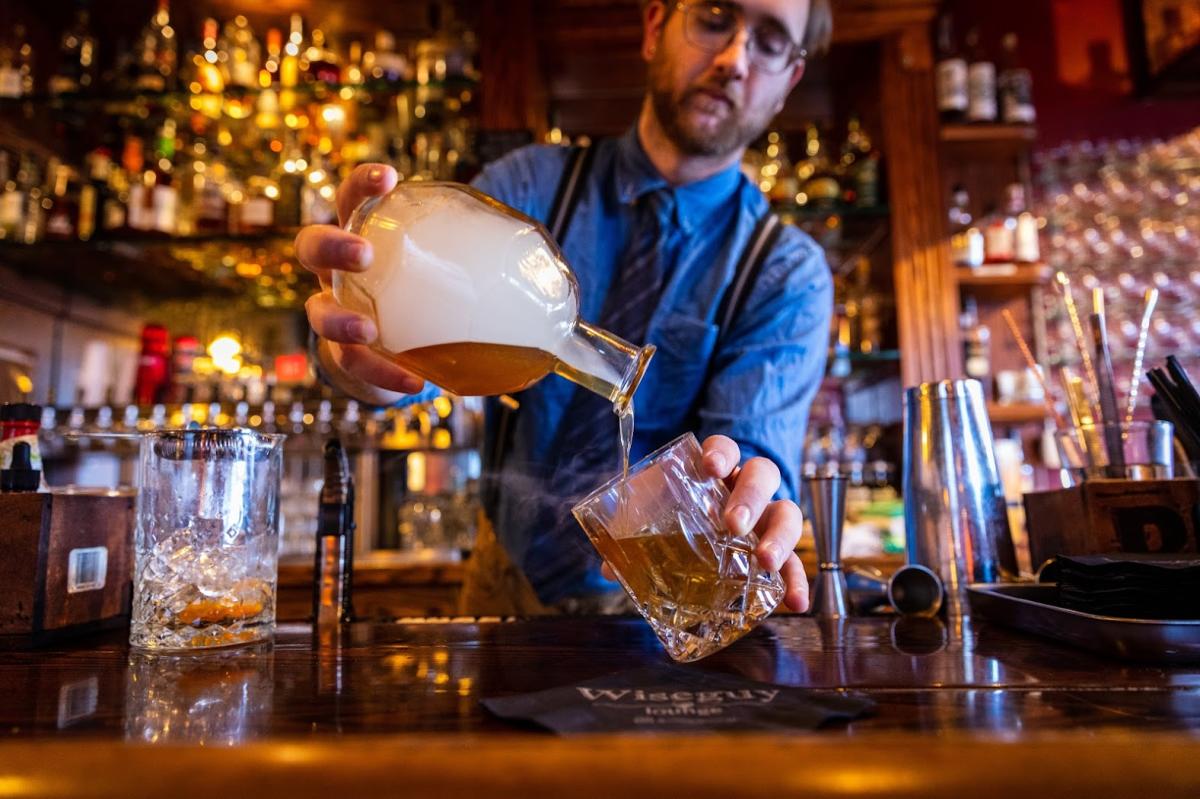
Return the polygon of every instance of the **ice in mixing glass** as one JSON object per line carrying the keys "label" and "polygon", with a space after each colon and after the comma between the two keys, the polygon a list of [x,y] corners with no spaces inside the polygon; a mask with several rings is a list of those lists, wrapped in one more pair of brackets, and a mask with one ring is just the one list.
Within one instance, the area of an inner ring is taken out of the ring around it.
{"label": "ice in mixing glass", "polygon": [[275,615],[276,561],[275,544],[260,537],[252,545],[238,529],[214,533],[193,527],[178,530],[137,554],[136,593],[134,600],[133,635],[139,646],[150,648],[181,649],[242,643],[268,637],[273,628]]}
{"label": "ice in mixing glass", "polygon": [[142,649],[181,650],[246,643],[271,638],[274,628],[278,538],[278,500],[282,436],[268,436],[247,430],[196,430],[159,431],[143,438],[140,464],[131,644]]}

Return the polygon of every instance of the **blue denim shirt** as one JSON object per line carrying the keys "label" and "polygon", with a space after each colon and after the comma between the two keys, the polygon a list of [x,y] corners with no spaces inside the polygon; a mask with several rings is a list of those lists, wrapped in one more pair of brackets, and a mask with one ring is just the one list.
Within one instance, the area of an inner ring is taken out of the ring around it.
{"label": "blue denim shirt", "polygon": [[[663,291],[646,337],[658,349],[634,398],[636,426],[631,463],[676,437],[698,422],[697,438],[723,433],[739,443],[744,458],[760,455],[775,461],[782,473],[781,497],[798,499],[798,474],[809,408],[824,374],[833,291],[831,276],[820,247],[797,228],[786,226],[729,330],[719,331],[713,318],[758,219],[767,210],[765,198],[735,165],[709,178],[670,190],[668,221],[662,235],[670,256]],[[522,393],[513,442],[505,460],[494,524],[498,537],[545,603],[616,589],[599,574],[600,559],[569,512],[578,496],[558,496],[548,477],[573,454],[559,450],[557,430],[576,387],[552,375]],[[635,202],[645,192],[669,187],[644,152],[634,128],[620,138],[597,142],[594,161],[561,249],[579,281],[582,319],[597,321],[631,233]],[[568,148],[536,145],[517,150],[489,165],[473,182],[476,188],[538,220],[546,220],[569,152]],[[556,524],[544,524],[546,505],[554,508]],[[612,442],[616,464],[617,424],[613,417]]]}

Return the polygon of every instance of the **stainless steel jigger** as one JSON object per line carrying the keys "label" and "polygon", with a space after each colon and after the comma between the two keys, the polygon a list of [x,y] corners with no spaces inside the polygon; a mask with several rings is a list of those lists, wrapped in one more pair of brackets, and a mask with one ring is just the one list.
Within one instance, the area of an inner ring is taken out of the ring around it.
{"label": "stainless steel jigger", "polygon": [[847,479],[843,477],[818,477],[805,479],[810,498],[810,517],[819,563],[819,569],[812,597],[812,614],[819,618],[841,619],[849,616],[848,590],[845,576],[842,570],[840,552],[844,520]]}

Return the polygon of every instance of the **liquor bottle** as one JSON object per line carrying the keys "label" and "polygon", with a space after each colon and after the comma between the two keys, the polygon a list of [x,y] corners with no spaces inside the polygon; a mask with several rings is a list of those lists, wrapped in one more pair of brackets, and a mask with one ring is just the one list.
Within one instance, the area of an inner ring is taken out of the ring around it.
{"label": "liquor bottle", "polygon": [[372,80],[388,82],[398,82],[406,79],[409,71],[407,59],[402,55],[395,51],[395,38],[389,31],[381,30],[376,33],[374,52],[371,55],[370,73],[367,77]]}
{"label": "liquor bottle", "polygon": [[343,65],[340,79],[342,84],[350,86],[361,85],[364,81],[363,58],[362,43],[354,40],[350,45],[348,59]]}
{"label": "liquor bottle", "polygon": [[146,406],[161,402],[169,387],[169,363],[168,346],[169,338],[166,328],[158,324],[146,324],[143,328],[141,336],[141,352],[139,356],[134,391],[134,400],[138,405]]}
{"label": "liquor bottle", "polygon": [[81,3],[76,11],[76,17],[74,25],[63,33],[60,43],[59,61],[56,73],[49,83],[49,91],[55,94],[88,91],[94,83],[96,62],[96,39],[90,29],[89,11],[85,3]]}
{"label": "liquor bottle", "polygon": [[19,240],[23,231],[24,207],[25,200],[23,190],[18,181],[19,171],[15,175],[12,170],[13,162],[8,150],[0,150],[0,239],[9,240]]}
{"label": "liquor bottle", "polygon": [[74,240],[79,236],[77,227],[79,214],[78,199],[71,191],[70,168],[66,165],[54,163],[50,168],[48,179],[51,188],[48,194],[50,204],[46,211],[45,236],[46,240]]}
{"label": "liquor bottle", "polygon": [[259,76],[260,86],[267,88],[280,82],[280,70],[283,53],[283,33],[277,28],[271,28],[267,30],[266,41],[266,54],[263,64],[263,69]]}
{"label": "liquor bottle", "polygon": [[128,200],[126,204],[125,228],[134,232],[148,232],[154,229],[153,193],[156,183],[156,178],[153,170],[144,169],[130,174],[130,183],[128,193]]}
{"label": "liquor bottle", "polygon": [[207,165],[196,153],[196,139],[183,143],[178,153],[174,169],[174,180],[177,191],[176,235],[187,237],[197,234],[197,214],[199,210],[199,200],[198,193],[202,189],[204,176],[207,171]]}
{"label": "liquor bottle", "polygon": [[100,218],[101,200],[101,192],[92,180],[86,179],[75,183],[75,195],[77,199],[76,238],[82,241],[89,241],[95,233]]}
{"label": "liquor bottle", "polygon": [[[300,225],[329,224],[336,222],[336,209],[334,205],[335,189],[333,181],[334,175],[331,168],[319,153],[313,153],[314,162],[306,180],[300,181],[302,185],[300,192]],[[285,197],[288,191],[281,180],[281,197]]]}
{"label": "liquor bottle", "polygon": [[970,59],[968,70],[968,96],[967,121],[974,123],[988,123],[995,122],[997,118],[996,69],[994,62],[987,57],[982,45],[979,29],[972,29],[967,35],[967,43]]}
{"label": "liquor bottle", "polygon": [[333,438],[326,443],[324,449],[324,479],[320,495],[314,571],[313,620],[315,628],[325,628],[353,620],[352,579],[355,492],[353,478],[345,451],[339,439]]}
{"label": "liquor bottle", "polygon": [[259,92],[255,107],[255,125],[260,136],[265,139],[273,138],[276,130],[280,127],[280,96],[273,86],[267,86]]}
{"label": "liquor bottle", "polygon": [[965,187],[960,184],[953,187],[951,208],[949,214],[949,227],[951,239],[952,262],[957,266],[974,268],[983,265],[985,258],[984,236],[980,229],[972,224],[973,218],[969,211],[969,196]]}
{"label": "liquor bottle", "polygon": [[1013,229],[1013,252],[1015,263],[1038,263],[1040,259],[1039,227],[1036,216],[1028,211],[1024,186],[1019,183],[1012,183],[1008,188],[1008,213]]}
{"label": "liquor bottle", "polygon": [[136,88],[147,91],[164,91],[174,88],[177,60],[177,40],[176,33],[170,23],[169,0],[158,0],[157,11],[143,30],[139,38],[137,48],[137,75]]}
{"label": "liquor bottle", "polygon": [[290,228],[299,227],[302,223],[302,212],[303,190],[307,180],[304,172],[298,168],[298,163],[304,160],[299,148],[293,143],[291,147],[285,147],[278,162],[272,172],[272,178],[278,188],[278,201],[275,208],[274,223],[281,228]]}
{"label": "liquor bottle", "polygon": [[953,23],[950,15],[946,14],[939,20],[938,45],[938,61],[936,67],[936,94],[939,113],[944,123],[953,123],[960,122],[965,118],[969,103],[968,86],[968,66],[966,60],[958,50],[953,31]]}
{"label": "liquor bottle", "polygon": [[202,27],[202,52],[192,57],[195,68],[195,79],[203,91],[210,94],[219,94],[224,91],[226,84],[226,74],[223,67],[218,49],[218,35],[219,25],[217,19],[209,17],[204,20]]}
{"label": "liquor bottle", "polygon": [[258,84],[258,77],[262,59],[261,48],[245,16],[238,15],[225,26],[219,45],[220,53],[225,56],[224,61],[229,81],[232,85],[244,88],[255,88]]}
{"label": "liquor bottle", "polygon": [[1030,125],[1036,121],[1036,113],[1032,98],[1032,76],[1029,69],[1021,66],[1018,51],[1018,38],[1016,33],[1009,33],[1004,36],[1002,44],[1004,52],[1003,68],[998,79],[1001,118],[1005,123]]}
{"label": "liquor bottle", "polygon": [[155,162],[153,166],[154,184],[152,192],[152,228],[157,232],[173,235],[177,232],[178,202],[178,188],[175,183],[174,162],[176,151],[176,122],[169,118],[163,122],[158,134],[155,150]]}
{"label": "liquor bottle", "polygon": [[126,230],[138,233],[144,233],[154,230],[154,191],[157,181],[154,171],[146,166],[146,148],[144,140],[139,136],[128,133],[124,141],[122,156],[122,166],[129,179],[124,226]]}
{"label": "liquor bottle", "polygon": [[117,230],[124,226],[125,216],[125,207],[121,197],[123,192],[127,193],[128,187],[123,173],[114,162],[111,151],[105,147],[97,147],[85,156],[85,164],[89,182],[94,194],[94,227],[104,231]]}
{"label": "liquor bottle", "polygon": [[762,165],[760,177],[757,181],[772,203],[793,203],[799,188],[798,180],[788,155],[786,142],[777,131],[769,131],[766,151],[767,161]]}
{"label": "liquor bottle", "polygon": [[871,288],[871,260],[865,256],[861,256],[857,259],[853,279],[853,293],[858,309],[858,330],[853,332],[852,342],[859,352],[870,354],[879,351],[882,347],[882,329],[883,321],[881,317],[880,294]]}
{"label": "liquor bottle", "polygon": [[964,351],[964,370],[967,376],[983,383],[985,397],[991,397],[991,374],[990,329],[981,323],[975,298],[968,296],[964,301],[963,312],[960,317],[960,326]]}
{"label": "liquor bottle", "polygon": [[1016,221],[1014,216],[993,205],[986,210],[982,223],[984,236],[985,264],[1010,264],[1015,262],[1015,235]]}
{"label": "liquor bottle", "polygon": [[851,115],[847,125],[847,134],[841,145],[839,157],[835,170],[842,188],[842,199],[846,202],[852,204],[856,197],[854,185],[854,178],[859,160],[869,154],[870,148],[870,140],[862,130],[860,121],[857,115]]}
{"label": "liquor bottle", "polygon": [[301,48],[303,44],[303,20],[300,14],[293,13],[290,18],[288,39],[283,49],[283,54],[280,65],[280,84],[285,88],[292,88],[298,84],[300,73],[300,60],[302,52]]}
{"label": "liquor bottle", "polygon": [[851,354],[851,321],[846,312],[846,306],[843,304],[835,307],[833,322],[833,333],[828,360],[828,374],[832,377],[842,379],[846,378],[852,373]]}
{"label": "liquor bottle", "polygon": [[841,188],[828,149],[821,140],[820,132],[816,125],[810,123],[806,130],[806,159],[798,174],[808,176],[801,190],[808,203],[819,208],[829,208],[836,205],[841,195]]}
{"label": "liquor bottle", "polygon": [[268,178],[259,175],[255,175],[247,179],[242,190],[242,200],[236,210],[236,231],[241,234],[259,234],[271,231],[275,225],[275,207],[279,194],[278,186]]}
{"label": "liquor bottle", "polygon": [[227,168],[215,145],[209,146],[205,140],[199,139],[192,145],[198,161],[204,164],[204,171],[195,173],[193,194],[195,206],[192,214],[196,232],[202,234],[225,234],[230,230],[229,208],[225,190],[225,184],[227,177]]}
{"label": "liquor bottle", "polygon": [[16,39],[15,35],[11,38],[0,39],[0,98],[20,98],[23,93],[18,57],[20,42]]}
{"label": "liquor bottle", "polygon": [[838,172],[841,179],[843,200],[847,203],[863,207],[873,207],[879,204],[879,168],[878,154],[874,152],[870,136],[862,127],[858,115],[852,115],[848,121],[847,136],[842,146]]}
{"label": "liquor bottle", "polygon": [[14,40],[18,43],[17,52],[17,66],[21,87],[21,96],[27,96],[34,93],[34,81],[33,68],[34,58],[32,45],[26,35],[26,27],[22,24],[16,24],[13,29]]}
{"label": "liquor bottle", "polygon": [[[19,239],[28,245],[40,241],[44,233],[45,217],[45,188],[42,184],[41,175],[37,162],[30,157],[23,168],[24,202],[24,211],[22,219],[22,233]],[[48,163],[52,170],[56,163],[53,159]]]}
{"label": "liquor bottle", "polygon": [[855,205],[861,208],[875,208],[881,203],[880,175],[880,164],[881,158],[878,151],[872,151],[868,156],[857,161],[854,180]]}
{"label": "liquor bottle", "polygon": [[305,59],[307,63],[307,79],[311,81],[330,83],[336,83],[340,80],[341,74],[337,55],[326,46],[325,37],[321,29],[313,28],[311,35],[311,45],[305,50]]}

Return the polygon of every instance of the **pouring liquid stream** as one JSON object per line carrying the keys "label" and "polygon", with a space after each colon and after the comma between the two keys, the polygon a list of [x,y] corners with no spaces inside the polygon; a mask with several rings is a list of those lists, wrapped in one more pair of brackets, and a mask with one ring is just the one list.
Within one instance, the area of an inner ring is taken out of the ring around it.
{"label": "pouring liquid stream", "polygon": [[614,412],[618,415],[619,429],[619,446],[622,462],[622,485],[620,495],[621,507],[619,517],[621,521],[620,526],[625,533],[632,532],[627,507],[629,495],[628,481],[631,449],[634,430],[634,411],[632,402],[628,402],[623,408],[614,406]]}

